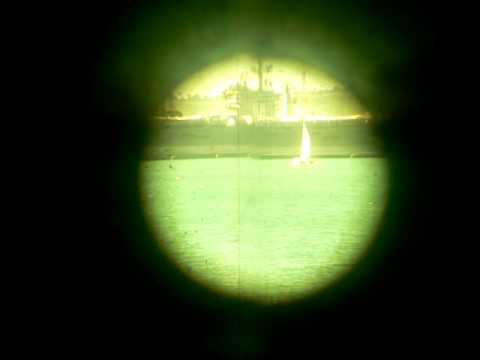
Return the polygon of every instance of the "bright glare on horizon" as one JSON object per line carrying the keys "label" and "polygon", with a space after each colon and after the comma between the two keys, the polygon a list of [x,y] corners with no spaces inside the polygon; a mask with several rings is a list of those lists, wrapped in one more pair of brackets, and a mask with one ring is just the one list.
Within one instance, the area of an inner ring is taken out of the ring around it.
{"label": "bright glare on horizon", "polygon": [[[344,86],[320,69],[295,61],[276,58],[261,58],[262,76],[259,75],[259,59],[253,56],[244,54],[235,56],[227,60],[211,65],[189,77],[174,90],[173,97],[175,104],[170,104],[171,110],[178,110],[183,116],[191,118],[195,116],[199,118],[213,116],[220,116],[224,117],[234,114],[228,106],[225,96],[226,92],[239,85],[252,91],[260,90],[259,82],[262,77],[262,89],[279,97],[278,107],[275,117],[281,121],[298,121],[302,119],[309,121],[321,121],[346,118],[350,119],[368,114],[363,107],[348,91]],[[199,100],[204,101],[203,105],[192,105],[184,102]],[[287,97],[289,101],[287,112]],[[211,104],[206,103],[210,98]]]}
{"label": "bright glare on horizon", "polygon": [[[240,55],[231,58],[223,62],[212,65],[195,74],[176,89],[175,93],[179,96],[190,94],[197,94],[203,96],[214,97],[221,96],[225,89],[243,80],[244,80],[249,88],[254,89],[258,89],[258,78],[255,71],[257,64],[255,57],[248,55]],[[339,83],[324,73],[315,68],[307,66],[298,62],[279,59],[266,58],[262,61],[267,65],[272,65],[270,70],[264,75],[272,81],[271,88],[276,92],[283,93],[286,83],[293,89],[305,91],[328,90],[340,85]]]}

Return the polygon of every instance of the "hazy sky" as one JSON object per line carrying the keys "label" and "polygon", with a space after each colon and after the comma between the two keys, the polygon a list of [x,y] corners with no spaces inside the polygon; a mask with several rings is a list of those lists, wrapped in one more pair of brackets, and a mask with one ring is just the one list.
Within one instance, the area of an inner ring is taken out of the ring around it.
{"label": "hazy sky", "polygon": [[[175,91],[176,95],[196,94],[207,96],[216,96],[221,95],[224,89],[240,81],[241,77],[245,79],[249,87],[253,89],[258,89],[258,76],[252,68],[257,66],[257,61],[254,57],[247,55],[239,55],[223,62],[214,64],[195,74],[180,85]],[[272,87],[275,92],[284,92],[286,83],[293,89],[309,91],[316,89],[328,89],[340,84],[317,68],[308,67],[297,62],[286,60],[267,58],[263,60],[265,65],[272,64],[273,66],[272,71],[263,77],[272,81]],[[305,77],[302,76],[305,71]]]}

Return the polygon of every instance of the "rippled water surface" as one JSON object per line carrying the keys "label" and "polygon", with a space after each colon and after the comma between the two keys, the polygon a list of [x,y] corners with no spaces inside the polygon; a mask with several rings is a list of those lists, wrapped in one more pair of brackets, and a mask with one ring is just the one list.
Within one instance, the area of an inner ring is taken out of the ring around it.
{"label": "rippled water surface", "polygon": [[386,160],[379,158],[330,158],[316,159],[316,164],[295,168],[288,159],[219,158],[214,159],[172,160],[145,161],[141,166],[141,179],[143,199],[148,219],[159,235],[159,244],[178,264],[181,269],[203,284],[227,292],[269,301],[296,297],[327,285],[349,268],[369,245],[385,205],[387,185]]}

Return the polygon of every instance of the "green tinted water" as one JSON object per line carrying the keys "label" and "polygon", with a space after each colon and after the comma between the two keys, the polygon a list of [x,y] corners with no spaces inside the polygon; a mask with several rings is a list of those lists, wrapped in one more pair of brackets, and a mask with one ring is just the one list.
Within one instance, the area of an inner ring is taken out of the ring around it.
{"label": "green tinted water", "polygon": [[246,158],[225,159],[165,160],[143,162],[141,167],[143,196],[147,217],[157,232],[164,235],[158,244],[178,263],[180,269],[204,285],[227,292],[266,301],[274,301],[294,298],[327,285],[348,269],[369,245],[372,234],[381,217],[386,199],[387,181],[386,160],[378,158],[356,158],[319,159],[315,165],[294,168],[288,159],[263,160]]}

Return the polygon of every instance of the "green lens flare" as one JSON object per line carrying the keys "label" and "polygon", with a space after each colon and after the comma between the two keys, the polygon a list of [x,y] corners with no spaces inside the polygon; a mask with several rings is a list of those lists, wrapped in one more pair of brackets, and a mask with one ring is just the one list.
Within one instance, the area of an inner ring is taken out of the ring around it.
{"label": "green lens flare", "polygon": [[[319,71],[285,61],[267,59],[261,63],[240,57],[195,75],[178,87],[174,106],[179,113],[158,118],[159,125],[149,145],[150,156],[141,165],[140,174],[143,203],[148,220],[158,235],[158,245],[193,280],[216,291],[264,303],[292,301],[329,286],[351,269],[369,248],[385,207],[388,183],[387,160],[383,157],[366,118],[357,115],[368,113],[333,80]],[[261,101],[254,97],[238,103],[237,117],[222,103],[225,89],[278,94],[278,110],[275,106],[270,117],[254,111],[255,105],[245,110],[249,102]],[[266,66],[265,87],[259,89],[258,81],[249,85],[249,75],[242,75],[242,69],[247,68],[258,75],[258,66]],[[290,95],[298,100],[287,105],[294,110],[282,112],[282,93],[289,82]],[[252,111],[245,115],[251,121],[239,122],[239,110]],[[201,109],[198,120],[182,121]],[[192,100],[202,104],[193,111],[187,109]],[[214,115],[220,117],[214,121],[198,121]],[[304,112],[295,119],[295,106]],[[188,93],[202,94],[194,99]]]}

